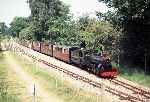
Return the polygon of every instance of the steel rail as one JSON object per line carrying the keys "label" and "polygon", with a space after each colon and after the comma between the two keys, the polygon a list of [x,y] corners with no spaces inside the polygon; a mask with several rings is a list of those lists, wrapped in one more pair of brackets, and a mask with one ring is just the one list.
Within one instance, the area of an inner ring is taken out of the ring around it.
{"label": "steel rail", "polygon": [[[40,59],[36,57],[35,56],[25,52],[24,49],[23,49],[19,47],[16,48],[20,50],[20,52],[21,52],[29,57],[30,57],[35,60],[37,60],[37,61],[42,63],[50,67],[58,70],[70,76],[75,78],[76,80],[80,80],[93,86],[97,88],[101,88],[102,86],[102,84],[97,82],[85,77],[75,73],[67,70],[65,69],[52,64],[51,64],[48,62],[42,59]],[[121,98],[122,98],[131,102],[138,102],[136,101],[144,102],[145,100],[138,97],[136,97],[130,94],[126,93],[125,93],[114,88],[109,87],[111,86],[105,85],[105,91],[106,91],[120,97]],[[115,83],[119,85],[120,85],[119,83],[112,81]],[[139,94],[142,95],[142,93]],[[130,89],[132,88],[127,88]],[[120,83],[122,83],[121,81]],[[133,91],[132,89],[131,91]]]}

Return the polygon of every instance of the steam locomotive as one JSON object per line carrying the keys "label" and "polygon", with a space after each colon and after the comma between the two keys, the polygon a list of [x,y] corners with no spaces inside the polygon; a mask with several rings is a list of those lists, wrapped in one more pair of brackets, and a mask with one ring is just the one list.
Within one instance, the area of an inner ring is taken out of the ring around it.
{"label": "steam locomotive", "polygon": [[55,45],[43,42],[39,42],[35,41],[31,42],[27,41],[20,41],[19,44],[20,44],[27,47],[39,52],[58,59],[67,63],[76,65],[83,69],[96,75],[100,77],[107,78],[113,78],[117,76],[118,75],[118,71],[117,69],[112,67],[111,61],[109,56],[105,53],[98,53],[94,50],[87,50],[87,49],[83,47],[84,48],[78,47],[73,47],[63,46]]}

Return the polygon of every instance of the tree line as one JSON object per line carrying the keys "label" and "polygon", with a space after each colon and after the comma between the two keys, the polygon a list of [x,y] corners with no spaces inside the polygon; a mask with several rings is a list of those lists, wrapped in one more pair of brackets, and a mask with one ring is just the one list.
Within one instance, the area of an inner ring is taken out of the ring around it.
{"label": "tree line", "polygon": [[23,39],[35,41],[40,41],[63,45],[72,46],[79,46],[80,42],[85,40],[87,49],[92,49],[101,50],[109,52],[112,56],[113,60],[118,62],[120,64],[124,64],[134,66],[139,66],[144,69],[144,68],[148,71],[150,64],[150,44],[149,46],[150,38],[150,14],[149,16],[150,10],[150,0],[97,0],[104,3],[109,7],[114,9],[105,13],[97,12],[96,14],[97,18],[91,18],[87,15],[82,16],[75,20],[73,19],[72,14],[69,13],[69,6],[58,0],[28,0],[29,6],[32,14],[28,17],[15,17],[11,23],[9,30],[12,36],[18,37],[19,39]]}
{"label": "tree line", "polygon": [[103,14],[99,13],[99,15],[106,19],[107,21],[112,22],[113,26],[114,24],[116,28],[122,29],[122,32],[120,36],[120,42],[119,46],[122,63],[134,66],[139,66],[144,69],[145,67],[145,72],[150,72],[150,44],[149,46],[150,40],[150,14],[149,16],[150,10],[150,0],[100,0],[98,1],[103,2],[109,7],[114,8],[114,10],[113,12],[109,12],[105,14]]}
{"label": "tree line", "polygon": [[17,37],[21,39],[33,40],[38,41],[48,42],[60,44],[62,45],[77,46],[84,40],[86,42],[87,48],[91,49],[96,49],[100,48],[103,49],[105,48],[110,49],[110,48],[115,40],[115,36],[117,32],[114,28],[113,30],[113,25],[108,22],[100,20],[95,18],[91,18],[87,15],[82,16],[80,17],[76,20],[74,20],[72,16],[69,12],[69,6],[58,0],[30,0],[28,1],[31,12],[30,16],[26,18],[22,17],[18,17],[14,18],[10,25],[11,25],[10,29],[12,33],[12,35]]}

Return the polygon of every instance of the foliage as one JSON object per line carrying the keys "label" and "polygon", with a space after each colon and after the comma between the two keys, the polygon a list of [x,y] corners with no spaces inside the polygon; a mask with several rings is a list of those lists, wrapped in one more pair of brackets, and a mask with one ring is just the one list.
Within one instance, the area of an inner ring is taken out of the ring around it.
{"label": "foliage", "polygon": [[4,35],[8,34],[8,28],[4,22],[0,22],[0,34],[4,34]]}
{"label": "foliage", "polygon": [[[111,52],[115,52],[115,48],[118,43],[118,31],[115,29],[113,29],[113,24],[109,24],[112,22],[108,22],[105,20],[99,20],[85,16],[81,16],[78,20],[74,21],[68,12],[69,12],[69,8],[59,0],[29,0],[29,4],[31,11],[31,16],[27,19],[31,22],[26,25],[26,24],[25,20],[20,20],[22,19],[17,20],[13,20],[12,25],[11,23],[11,28],[13,32],[18,33],[19,38],[21,39],[34,40],[43,41],[60,44],[62,45],[73,46],[79,46],[79,45],[83,40],[85,41],[87,45],[86,47],[90,49],[107,50]],[[110,13],[111,18],[113,14]]]}
{"label": "foliage", "polygon": [[131,0],[98,0],[101,1],[107,4],[108,7],[112,7],[116,9],[117,9],[118,14],[119,14],[125,17],[136,17],[149,16],[148,13],[149,6],[150,2],[149,0],[133,0],[135,1]]}
{"label": "foliage", "polygon": [[149,54],[150,49],[149,45],[150,41],[150,34],[149,36],[150,28],[150,23],[149,25],[150,19],[150,14],[149,16],[150,10],[150,1],[148,0],[133,0],[135,1],[129,0],[98,0],[107,4],[109,8],[110,7],[113,7],[115,10],[119,18],[117,21],[118,23],[121,21],[120,25],[123,29],[123,35],[120,42],[122,51],[121,52],[123,61],[121,62],[127,62],[128,64],[135,65],[140,65],[141,67],[145,66],[145,63],[147,63],[146,67],[148,67],[150,64],[150,52]]}
{"label": "foliage", "polygon": [[19,102],[20,101],[18,97],[15,95],[14,96],[15,92],[13,91],[17,89],[12,89],[15,87],[9,87],[12,86],[12,81],[11,83],[8,79],[8,67],[6,62],[5,64],[5,60],[4,53],[2,52],[0,52],[0,63],[1,61],[0,68],[0,102]]}
{"label": "foliage", "polygon": [[[56,0],[43,0],[45,1],[41,0],[29,0],[29,4],[31,11],[31,15],[32,19],[38,19],[39,21],[42,20],[48,20],[50,16],[51,17],[68,17],[65,15],[67,15],[69,11],[68,6],[65,5],[62,1]],[[33,18],[34,17],[36,18]]]}
{"label": "foliage", "polygon": [[20,34],[19,38],[21,39],[32,40],[39,40],[40,41],[42,37],[42,33],[41,24],[40,23],[36,21],[31,21],[33,22],[30,22],[29,26],[23,29],[22,30],[19,34]]}
{"label": "foliage", "polygon": [[95,19],[90,19],[92,18],[85,17],[85,19],[83,18],[79,20],[79,25],[81,25],[80,27],[81,31],[80,38],[83,38],[80,40],[82,40],[86,41],[87,47],[91,48],[89,49],[105,50],[112,52],[113,51],[115,46],[113,45],[117,44],[118,35],[118,31],[116,31],[113,27],[113,25],[108,22],[104,21],[99,21]]}
{"label": "foliage", "polygon": [[107,11],[106,13],[96,12],[96,16],[98,17],[99,21],[104,21],[108,22],[114,26],[112,27],[118,31],[120,31],[122,26],[121,27],[123,18],[115,11],[109,11],[111,10]]}
{"label": "foliage", "polygon": [[67,22],[65,19],[65,22],[63,18],[59,18],[59,19],[52,18],[51,20],[50,18],[48,25],[49,23],[49,36],[51,37],[48,37],[53,39],[49,39],[53,41],[51,42],[55,42],[65,45],[76,45],[80,42],[78,42],[79,38],[78,36],[79,34],[78,30],[79,31],[75,22],[73,21],[68,20]]}
{"label": "foliage", "polygon": [[35,38],[32,38],[35,36],[31,34],[35,33],[34,32],[34,28],[31,27],[33,26],[28,26],[30,27],[27,27],[22,30],[21,31],[19,34],[19,38],[22,39],[30,40]]}
{"label": "foliage", "polygon": [[67,15],[69,11],[68,6],[67,6],[60,1],[58,0],[43,0],[45,1],[41,0],[29,0],[29,4],[31,11],[31,18],[33,23],[37,30],[38,27],[39,31],[37,32],[35,33],[37,34],[33,34],[37,36],[36,38],[38,38],[36,39],[42,41],[42,38],[46,38],[45,37],[48,32],[48,28],[49,28],[48,22],[51,17],[56,18],[58,18],[61,17],[65,19],[63,20],[67,19],[68,16]]}
{"label": "foliage", "polygon": [[27,18],[19,17],[15,17],[11,23],[10,25],[12,26],[9,28],[13,36],[19,37],[19,32],[20,34],[21,30],[27,27],[29,23]]}
{"label": "foliage", "polygon": [[80,30],[85,31],[85,28],[88,26],[90,19],[88,15],[84,15],[80,17],[79,18],[78,22],[80,26]]}

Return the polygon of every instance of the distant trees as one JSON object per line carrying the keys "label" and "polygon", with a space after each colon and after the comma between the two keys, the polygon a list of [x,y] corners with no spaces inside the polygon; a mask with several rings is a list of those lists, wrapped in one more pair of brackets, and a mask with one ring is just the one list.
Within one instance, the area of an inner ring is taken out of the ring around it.
{"label": "distant trees", "polygon": [[19,33],[20,33],[22,29],[26,28],[29,24],[29,22],[28,18],[20,17],[15,17],[11,23],[10,25],[11,27],[9,29],[11,32],[13,36],[18,37],[19,37]]}
{"label": "distant trees", "polygon": [[[58,41],[58,38],[62,36],[59,36],[64,34],[65,33],[61,31],[67,25],[69,30],[69,23],[66,22],[71,22],[70,16],[68,15],[69,11],[69,7],[62,2],[63,1],[55,0],[29,0],[28,2],[31,10],[31,14],[30,16],[26,18],[20,17],[15,17],[11,23],[10,31],[11,31],[13,36],[19,37],[21,39],[33,40],[44,41],[50,41],[52,36],[51,35],[53,32],[53,39],[54,41]],[[54,34],[57,32],[53,31],[57,29],[59,29],[59,34]]]}
{"label": "distant trees", "polygon": [[[19,37],[20,39],[35,40],[46,42],[56,43],[58,44],[70,46],[79,46],[82,41],[85,41],[87,49],[95,49],[100,50],[98,51],[105,50],[110,51],[110,53],[114,54],[116,45],[118,44],[118,33],[117,29],[113,29],[113,24],[105,20],[100,20],[93,18],[88,17],[90,16],[82,16],[77,20],[73,20],[69,13],[69,7],[62,2],[58,0],[29,0],[28,2],[31,10],[31,14],[28,18],[18,17],[14,18],[14,19],[11,24],[10,30],[11,30],[13,35]],[[104,17],[108,17],[107,15]]]}
{"label": "distant trees", "polygon": [[36,29],[33,25],[29,25],[29,26],[21,30],[19,34],[19,37],[22,41],[23,39],[26,40],[24,39],[29,40],[34,40],[35,39],[34,35],[37,30]]}
{"label": "distant trees", "polygon": [[7,34],[8,32],[8,28],[5,24],[4,22],[0,22],[0,34]]}
{"label": "distant trees", "polygon": [[11,24],[10,30],[12,31],[13,35],[18,37],[21,39],[34,40],[43,41],[47,41],[53,43],[57,43],[65,45],[74,45],[72,46],[79,45],[83,40],[87,43],[87,48],[93,49],[104,50],[111,50],[112,46],[116,40],[115,41],[116,30],[113,29],[113,25],[105,21],[99,21],[96,19],[90,18],[87,16],[83,16],[81,17],[77,20],[73,20],[71,16],[69,14],[69,7],[62,2],[58,0],[30,0],[28,1],[31,11],[31,15],[27,18],[15,17]]}
{"label": "distant trees", "polygon": [[[105,3],[109,7],[114,9],[105,13],[97,12],[96,17],[97,15],[98,19],[91,18],[88,16],[82,16],[77,20],[73,20],[69,13],[69,7],[60,0],[28,0],[29,5],[31,10],[31,14],[28,18],[20,17],[15,17],[11,23],[11,27],[9,29],[12,33],[12,35],[20,38],[21,39],[34,40],[43,41],[60,44],[72,46],[79,45],[81,41],[85,41],[87,48],[92,49],[102,50],[106,50],[116,57],[117,55],[119,60],[120,59],[123,64],[125,63],[129,65],[145,66],[146,71],[150,64],[150,25],[150,0],[97,0]],[[3,32],[5,28],[4,24],[0,24],[0,32]]]}

